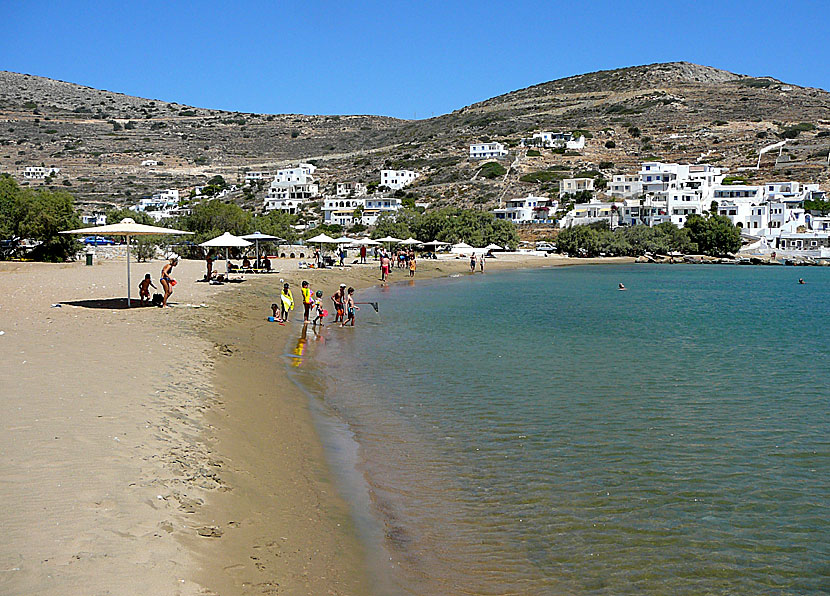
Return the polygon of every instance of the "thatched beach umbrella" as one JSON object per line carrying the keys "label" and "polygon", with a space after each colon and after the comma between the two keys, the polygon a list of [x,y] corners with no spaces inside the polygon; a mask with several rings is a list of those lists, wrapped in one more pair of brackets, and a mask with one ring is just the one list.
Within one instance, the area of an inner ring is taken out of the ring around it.
{"label": "thatched beach umbrella", "polygon": [[130,241],[132,236],[145,235],[191,235],[191,232],[141,224],[137,224],[132,218],[125,218],[119,223],[59,232],[63,234],[94,235],[121,236],[126,237],[127,249],[127,307],[131,307],[130,266]]}

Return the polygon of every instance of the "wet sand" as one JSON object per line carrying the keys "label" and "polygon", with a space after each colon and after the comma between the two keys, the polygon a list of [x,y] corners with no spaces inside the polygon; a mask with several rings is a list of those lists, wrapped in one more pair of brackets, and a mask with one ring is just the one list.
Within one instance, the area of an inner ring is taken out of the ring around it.
{"label": "wet sand", "polygon": [[[193,282],[203,274],[202,262],[184,261],[176,269],[175,307],[122,309],[110,299],[124,295],[124,262],[105,262],[96,266],[0,263],[0,399],[4,413],[0,435],[0,502],[7,505],[0,514],[4,537],[0,549],[0,593],[21,594],[366,594],[369,589],[363,553],[344,502],[333,484],[305,397],[287,378],[282,354],[288,338],[300,330],[299,281],[307,279],[328,298],[341,281],[362,289],[379,282],[377,265],[318,271],[297,271],[295,262],[275,261],[279,274],[248,276],[244,283],[215,286]],[[298,307],[288,327],[266,322],[281,277],[291,282]],[[487,270],[628,261],[522,257],[488,260]],[[469,272],[467,260],[420,261],[417,279]],[[156,281],[162,263],[133,264],[133,282],[149,271]],[[408,272],[394,271],[391,282],[408,279]]]}

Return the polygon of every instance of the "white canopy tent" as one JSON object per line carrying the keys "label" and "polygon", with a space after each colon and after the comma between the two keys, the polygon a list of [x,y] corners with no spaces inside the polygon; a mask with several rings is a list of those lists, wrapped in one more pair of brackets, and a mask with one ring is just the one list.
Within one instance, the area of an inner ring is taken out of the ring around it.
{"label": "white canopy tent", "polygon": [[376,246],[381,244],[380,242],[367,238],[357,239],[353,240],[352,244],[356,246]]}
{"label": "white canopy tent", "polygon": [[425,247],[429,247],[434,249],[435,250],[436,250],[441,247],[449,246],[450,244],[451,243],[434,240],[432,241],[421,244]]}
{"label": "white canopy tent", "polygon": [[[311,238],[306,241],[308,243],[315,243],[320,245],[320,249],[321,253],[322,253],[323,244],[339,244],[339,241],[323,233]],[[321,267],[324,265],[323,261],[322,254],[321,255],[317,265]]]}
{"label": "white canopy tent", "polygon": [[192,235],[192,232],[141,224],[137,224],[132,218],[124,218],[120,223],[79,229],[59,232],[60,234],[64,234],[122,236],[126,236],[127,248],[127,307],[131,307],[130,266],[130,240],[132,236],[143,235]]}
{"label": "white canopy tent", "polygon": [[202,243],[199,246],[206,248],[225,248],[226,266],[226,274],[229,273],[228,248],[233,247],[248,247],[252,245],[252,243],[240,237],[235,236],[226,231],[225,233],[217,237]]}
{"label": "white canopy tent", "polygon": [[246,240],[255,242],[256,260],[258,264],[259,260],[259,256],[258,241],[277,241],[281,242],[284,240],[281,238],[261,233],[258,231],[254,233],[242,236],[240,237]]}
{"label": "white canopy tent", "polygon": [[316,236],[307,240],[306,243],[329,244],[336,244],[337,240],[323,233]]}

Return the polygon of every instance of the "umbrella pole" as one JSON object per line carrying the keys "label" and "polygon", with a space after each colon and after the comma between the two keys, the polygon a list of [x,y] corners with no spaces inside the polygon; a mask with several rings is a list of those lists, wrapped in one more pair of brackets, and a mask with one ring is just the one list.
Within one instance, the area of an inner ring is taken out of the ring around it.
{"label": "umbrella pole", "polygon": [[255,245],[256,257],[255,268],[258,268],[259,266],[259,257],[258,244],[258,240],[256,240],[255,243],[256,247]]}
{"label": "umbrella pole", "polygon": [[228,259],[229,259],[228,255],[229,255],[228,247],[224,247],[226,248],[226,280],[229,275],[229,264]]}
{"label": "umbrella pole", "polygon": [[131,293],[130,268],[130,236],[128,235],[126,236],[127,242],[127,284],[128,288],[127,299],[127,307],[130,308],[131,306],[131,299],[130,301]]}

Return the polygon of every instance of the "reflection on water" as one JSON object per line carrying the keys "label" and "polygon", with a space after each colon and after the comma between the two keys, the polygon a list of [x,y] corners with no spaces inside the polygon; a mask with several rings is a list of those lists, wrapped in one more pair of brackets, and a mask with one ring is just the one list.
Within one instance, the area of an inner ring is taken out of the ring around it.
{"label": "reflection on water", "polygon": [[308,329],[308,324],[303,324],[300,336],[297,338],[296,343],[289,355],[292,358],[291,365],[298,368],[303,365],[306,349]]}

